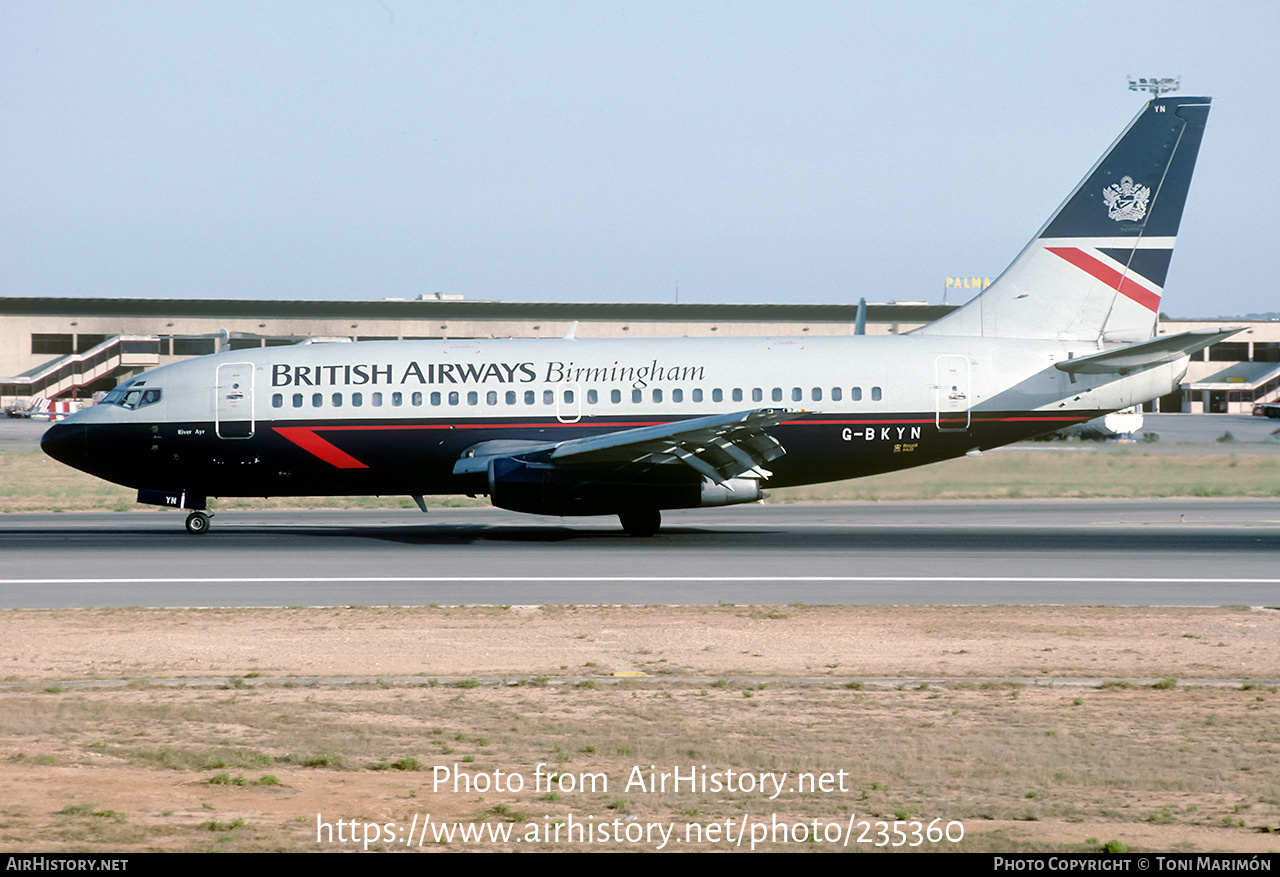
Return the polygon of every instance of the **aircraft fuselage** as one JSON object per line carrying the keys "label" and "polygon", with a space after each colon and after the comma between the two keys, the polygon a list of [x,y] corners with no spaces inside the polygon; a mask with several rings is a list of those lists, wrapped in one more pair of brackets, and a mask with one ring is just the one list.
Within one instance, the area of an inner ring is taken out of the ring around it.
{"label": "aircraft fuselage", "polygon": [[[629,340],[493,340],[338,343],[262,349],[207,356],[153,370],[128,385],[139,405],[98,404],[50,430],[43,445],[52,456],[102,478],[138,489],[180,491],[195,496],[488,493],[484,479],[453,472],[466,449],[484,441],[554,442],[701,416],[770,407],[794,412],[768,431],[786,449],[763,486],[789,486],[863,476],[924,464],[1034,436],[1169,392],[1185,370],[1186,360],[1129,377],[1064,374],[1053,364],[1097,349],[1069,343],[900,336],[802,338]],[[147,404],[141,397],[149,390],[159,398]]]}

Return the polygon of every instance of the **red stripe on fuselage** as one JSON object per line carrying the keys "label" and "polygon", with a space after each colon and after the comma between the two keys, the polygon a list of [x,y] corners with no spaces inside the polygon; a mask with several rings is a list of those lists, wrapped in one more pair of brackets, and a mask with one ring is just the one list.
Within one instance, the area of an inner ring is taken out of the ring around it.
{"label": "red stripe on fuselage", "polygon": [[[368,466],[318,435],[322,431],[350,432],[355,431],[483,429],[545,429],[590,426],[597,428],[606,427],[634,428],[671,422],[664,420],[649,421],[597,421],[586,424],[578,422],[475,423],[322,425],[306,427],[273,427],[274,431],[310,453],[339,469],[364,469]],[[932,424],[935,419],[902,418],[884,419],[826,419],[816,414],[813,419],[782,421],[779,426],[883,425]],[[1053,422],[1065,424],[1076,423],[1091,419],[1093,415],[1073,415],[1007,416],[972,414],[972,422],[990,424],[1008,422]]]}
{"label": "red stripe on fuselage", "polygon": [[1046,247],[1048,251],[1062,258],[1143,307],[1153,312],[1157,311],[1161,295],[1142,286],[1131,279],[1077,248],[1061,247]]}
{"label": "red stripe on fuselage", "polygon": [[274,427],[277,433],[328,463],[340,469],[360,469],[369,467],[317,435],[312,427]]}
{"label": "red stripe on fuselage", "polygon": [[[365,431],[410,430],[491,429],[513,429],[546,428],[576,426],[579,422],[547,422],[543,423],[407,424],[391,424],[329,425],[310,427],[274,427],[275,432],[337,468],[348,469],[370,468],[368,466],[318,435],[319,431]],[[610,422],[594,422],[591,426],[602,427],[615,426],[629,428],[660,424],[668,421],[614,423]]]}

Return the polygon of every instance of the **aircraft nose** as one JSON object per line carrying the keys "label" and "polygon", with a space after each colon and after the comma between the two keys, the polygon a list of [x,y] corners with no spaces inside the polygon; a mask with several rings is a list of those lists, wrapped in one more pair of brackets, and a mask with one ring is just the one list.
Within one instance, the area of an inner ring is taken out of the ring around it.
{"label": "aircraft nose", "polygon": [[46,454],[63,463],[79,469],[85,469],[88,457],[85,425],[76,423],[65,423],[60,422],[52,424],[41,437],[41,448]]}

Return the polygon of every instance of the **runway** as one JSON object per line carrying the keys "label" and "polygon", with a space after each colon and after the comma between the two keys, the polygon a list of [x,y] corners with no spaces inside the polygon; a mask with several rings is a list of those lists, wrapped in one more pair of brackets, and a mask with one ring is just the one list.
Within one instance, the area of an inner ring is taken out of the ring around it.
{"label": "runway", "polygon": [[180,512],[0,515],[0,607],[390,605],[461,604],[863,604],[1280,605],[1280,501],[1244,499],[1176,499],[763,505],[666,513],[663,532],[650,540],[626,537],[612,519],[539,518],[486,509],[343,511],[223,512],[205,537],[185,534]]}

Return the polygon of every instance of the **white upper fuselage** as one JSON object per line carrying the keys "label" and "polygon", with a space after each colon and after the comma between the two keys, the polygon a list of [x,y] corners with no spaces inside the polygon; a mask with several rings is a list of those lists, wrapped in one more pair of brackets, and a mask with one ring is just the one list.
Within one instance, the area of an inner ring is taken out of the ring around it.
{"label": "white upper fuselage", "polygon": [[[1186,361],[1125,379],[1114,376],[1078,376],[1076,381],[1052,366],[1073,356],[1096,352],[1095,346],[1068,342],[905,335],[885,336],[627,340],[483,340],[334,343],[247,350],[202,357],[157,369],[139,378],[164,392],[158,404],[135,411],[102,405],[76,416],[81,421],[104,422],[141,419],[196,423],[235,417],[266,423],[392,419],[534,418],[586,423],[597,417],[638,416],[676,419],[769,406],[826,414],[929,413],[949,404],[973,411],[1111,411],[1170,391]],[[227,408],[227,396],[242,394],[237,408]],[[230,374],[236,364],[244,365],[238,378]],[[956,373],[968,386],[956,386]]]}

